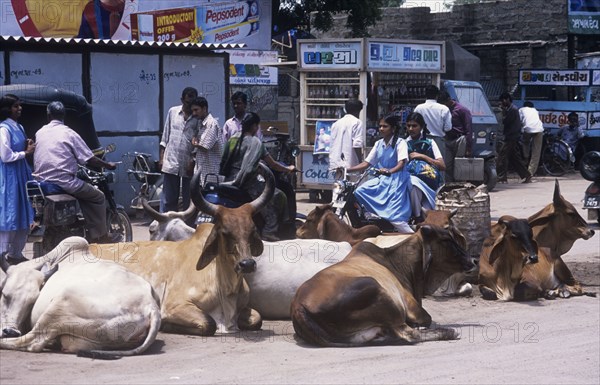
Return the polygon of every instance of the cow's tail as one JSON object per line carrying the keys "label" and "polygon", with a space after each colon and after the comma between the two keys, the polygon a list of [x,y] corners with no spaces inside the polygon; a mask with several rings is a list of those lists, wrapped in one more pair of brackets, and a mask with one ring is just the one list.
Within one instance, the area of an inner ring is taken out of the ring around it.
{"label": "cow's tail", "polygon": [[354,345],[340,342],[333,342],[333,336],[319,324],[312,314],[302,305],[297,305],[292,307],[291,316],[294,329],[296,336],[305,342],[312,345],[332,347],[343,347],[352,346]]}
{"label": "cow's tail", "polygon": [[106,360],[117,359],[123,356],[131,356],[139,354],[148,349],[154,342],[158,334],[161,324],[161,313],[158,306],[152,306],[150,317],[150,325],[148,333],[143,343],[135,349],[127,350],[116,350],[112,351],[106,350],[93,350],[79,351],[76,356],[85,357],[96,359],[102,359]]}

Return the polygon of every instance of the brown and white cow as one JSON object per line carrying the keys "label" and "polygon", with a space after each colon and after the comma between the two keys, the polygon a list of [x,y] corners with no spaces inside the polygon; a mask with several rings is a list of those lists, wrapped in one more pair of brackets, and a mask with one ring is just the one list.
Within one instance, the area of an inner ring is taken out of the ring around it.
{"label": "brown and white cow", "polygon": [[538,247],[533,238],[533,233],[526,219],[519,219],[509,216],[502,216],[496,224],[492,225],[491,234],[484,242],[479,262],[479,288],[484,299],[492,300],[499,299],[506,301],[514,299],[515,288],[520,282],[525,265],[538,262]]}
{"label": "brown and white cow", "polygon": [[355,246],[344,260],[321,271],[299,288],[290,308],[294,329],[298,337],[310,344],[321,346],[360,346],[364,345],[417,343],[421,341],[454,339],[458,336],[453,330],[445,328],[430,330],[419,330],[414,327],[431,325],[431,317],[422,307],[422,295],[433,293],[443,281],[455,272],[472,270],[476,267],[466,252],[453,238],[448,231],[438,227],[426,225],[405,240],[392,247],[383,249],[369,242],[363,242]]}
{"label": "brown and white cow", "polygon": [[326,205],[316,206],[308,215],[302,226],[297,229],[296,236],[302,239],[321,239],[339,242],[347,242],[354,245],[369,237],[375,237],[381,233],[380,229],[374,225],[367,225],[357,229],[345,223],[334,213],[331,203]]}
{"label": "brown and white cow", "polygon": [[594,236],[594,231],[589,228],[585,219],[581,217],[573,205],[562,197],[558,180],[556,180],[553,198],[553,202],[527,219],[533,231],[533,237],[540,248],[544,247],[550,249],[539,257],[539,263],[525,267],[519,288],[517,299],[524,300],[532,299],[542,296],[547,298],[562,297],[568,297],[572,295],[593,294],[584,292],[581,286],[563,260],[561,256],[569,251],[576,240],[581,239],[587,240]]}
{"label": "brown and white cow", "polygon": [[200,224],[191,238],[177,242],[155,241],[92,245],[90,249],[99,258],[113,260],[148,280],[162,297],[161,316],[164,331],[188,334],[213,335],[215,331],[224,332],[261,329],[262,321],[260,314],[249,307],[249,290],[243,275],[255,271],[256,263],[252,257],[263,253],[263,245],[251,216],[261,209],[272,198],[274,190],[274,177],[267,167],[261,164],[261,171],[267,181],[265,189],[257,199],[238,208],[228,208],[207,202],[199,191],[199,172],[192,179],[192,199],[197,208],[215,218],[215,224]]}

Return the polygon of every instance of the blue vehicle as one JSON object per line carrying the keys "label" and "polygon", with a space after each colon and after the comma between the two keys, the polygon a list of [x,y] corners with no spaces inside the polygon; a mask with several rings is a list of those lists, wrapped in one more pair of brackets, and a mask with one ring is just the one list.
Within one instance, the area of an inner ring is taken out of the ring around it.
{"label": "blue vehicle", "polygon": [[535,107],[539,112],[544,128],[555,134],[564,126],[568,125],[568,114],[575,111],[579,117],[579,124],[585,135],[579,142],[574,152],[575,157],[578,161],[587,152],[600,149],[600,68],[589,68],[587,69],[566,69],[562,70],[544,69],[524,69],[519,71],[519,87],[514,102],[520,108],[526,99],[533,102]]}
{"label": "blue vehicle", "polygon": [[492,191],[497,182],[496,161],[496,149],[497,133],[499,128],[499,124],[495,114],[488,100],[483,88],[478,82],[470,81],[448,80],[442,80],[441,89],[445,90],[449,93],[450,97],[466,107],[471,111],[473,135],[472,153],[474,158],[480,158],[484,159],[484,178],[483,182],[487,185],[488,191]]}

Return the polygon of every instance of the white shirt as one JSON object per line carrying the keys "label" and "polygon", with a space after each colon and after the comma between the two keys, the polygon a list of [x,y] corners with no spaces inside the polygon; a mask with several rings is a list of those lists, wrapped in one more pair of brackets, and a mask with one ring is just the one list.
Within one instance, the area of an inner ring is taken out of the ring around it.
{"label": "white shirt", "polygon": [[[365,159],[365,161],[374,166],[378,165],[379,160],[377,155],[377,151],[378,147],[383,146],[387,147],[391,145],[392,138],[385,144],[383,139],[378,140],[373,147]],[[396,144],[396,149],[395,147],[398,162],[402,160],[409,160],[408,149],[406,141],[402,138],[398,138]]]}
{"label": "white shirt", "polygon": [[329,169],[335,169],[355,166],[359,163],[359,159],[354,149],[358,148],[362,149],[363,145],[363,136],[364,130],[362,122],[357,118],[351,114],[347,114],[335,122],[331,128],[331,135],[329,159]]}
{"label": "white shirt", "polygon": [[527,133],[538,133],[543,132],[544,128],[542,122],[539,117],[539,112],[535,108],[529,107],[523,107],[519,109],[520,118],[522,125],[522,132]]}
{"label": "white shirt", "polygon": [[414,112],[420,113],[424,119],[428,129],[431,134],[428,136],[444,137],[446,132],[450,131],[452,128],[451,113],[448,107],[439,103],[433,99],[427,99],[425,102],[415,107]]}

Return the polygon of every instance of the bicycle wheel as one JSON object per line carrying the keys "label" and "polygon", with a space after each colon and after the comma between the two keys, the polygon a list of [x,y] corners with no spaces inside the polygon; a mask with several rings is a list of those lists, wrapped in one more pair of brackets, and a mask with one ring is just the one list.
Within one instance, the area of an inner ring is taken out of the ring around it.
{"label": "bicycle wheel", "polygon": [[570,150],[567,144],[561,141],[554,141],[544,148],[542,155],[542,163],[544,170],[548,175],[555,176],[562,176],[569,170],[571,161],[570,156]]}
{"label": "bicycle wheel", "polygon": [[132,227],[130,219],[124,209],[118,208],[116,212],[108,211],[107,214],[108,230],[109,234],[117,234],[121,235],[121,242],[131,242],[133,235]]}

